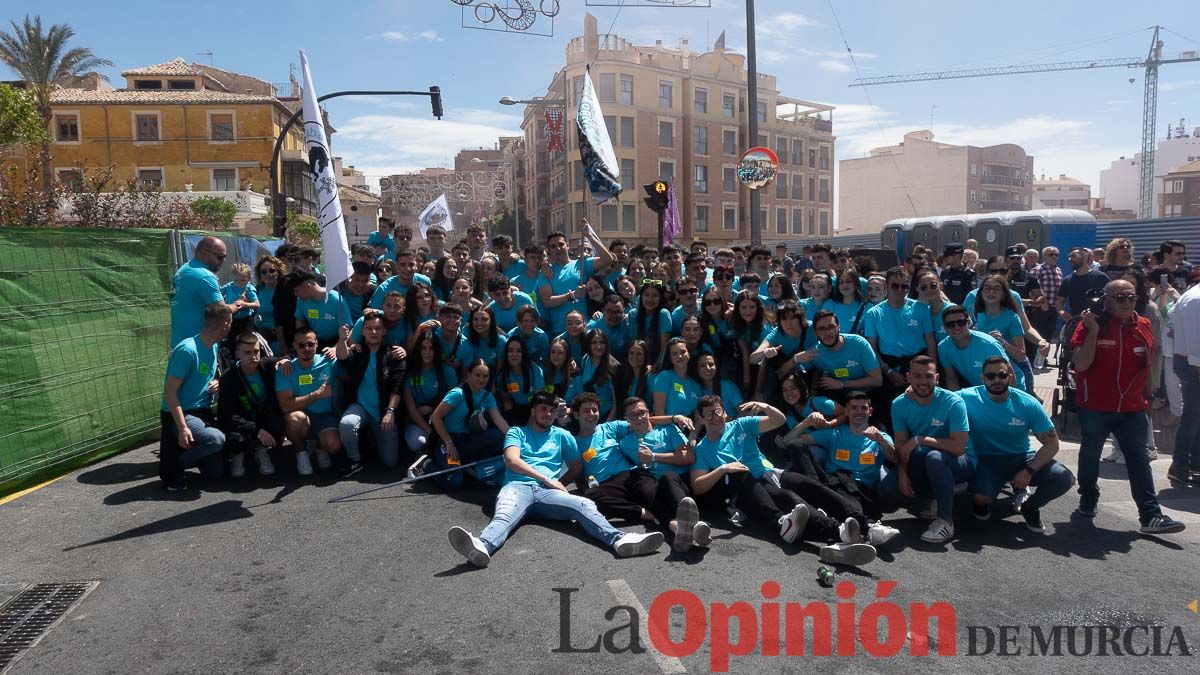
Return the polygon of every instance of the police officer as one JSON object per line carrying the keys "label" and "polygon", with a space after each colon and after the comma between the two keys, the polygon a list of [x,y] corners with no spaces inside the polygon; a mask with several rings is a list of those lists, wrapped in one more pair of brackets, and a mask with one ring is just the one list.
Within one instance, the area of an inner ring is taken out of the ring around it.
{"label": "police officer", "polygon": [[951,303],[961,305],[970,291],[975,288],[976,277],[975,270],[962,265],[962,256],[964,249],[961,244],[950,244],[945,247],[943,254],[944,266],[940,275],[944,291]]}

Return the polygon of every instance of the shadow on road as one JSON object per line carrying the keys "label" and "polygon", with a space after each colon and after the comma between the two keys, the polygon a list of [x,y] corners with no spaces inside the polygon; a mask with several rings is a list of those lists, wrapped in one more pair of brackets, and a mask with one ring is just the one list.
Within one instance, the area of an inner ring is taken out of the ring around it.
{"label": "shadow on road", "polygon": [[253,513],[244,507],[240,500],[227,500],[161,519],[111,536],[77,545],[64,548],[64,552],[97,545],[147,536],[238,520],[252,517]]}
{"label": "shadow on road", "polygon": [[113,485],[144,480],[158,476],[158,462],[153,461],[140,463],[120,463],[104,464],[93,469],[81,473],[77,478],[78,482],[91,485]]}

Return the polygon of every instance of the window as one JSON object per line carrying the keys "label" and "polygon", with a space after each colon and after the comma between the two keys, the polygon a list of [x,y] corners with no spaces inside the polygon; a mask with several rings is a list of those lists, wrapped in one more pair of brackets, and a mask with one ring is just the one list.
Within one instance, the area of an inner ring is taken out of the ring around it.
{"label": "window", "polygon": [[601,102],[616,102],[616,78],[615,74],[609,73],[603,73],[598,75],[599,81],[599,90],[598,94]]}
{"label": "window", "polygon": [[695,88],[694,93],[694,113],[707,114],[707,101],[708,93],[706,89]]}
{"label": "window", "polygon": [[573,162],[574,170],[574,190],[587,190],[586,179],[584,171],[584,166],[582,162]]}
{"label": "window", "polygon": [[196,90],[196,85],[193,80],[168,80],[168,89],[173,90]]}
{"label": "window", "polygon": [[658,89],[659,107],[670,109],[673,105],[673,84],[669,82],[659,82]]}
{"label": "window", "polygon": [[815,209],[810,208],[808,211],[808,224],[809,234],[816,234],[815,230],[816,214]]}
{"label": "window", "polygon": [[658,178],[669,181],[674,178],[674,162],[666,161],[659,161],[659,167]]}
{"label": "window", "polygon": [[795,139],[792,141],[791,156],[791,163],[799,166],[803,165],[803,139]]}
{"label": "window", "polygon": [[212,169],[212,177],[211,182],[213,191],[234,191],[238,190],[237,169]]}
{"label": "window", "polygon": [[[816,196],[815,179],[810,177],[808,180],[808,200],[812,201]],[[810,216],[810,222],[812,219]]]}
{"label": "window", "polygon": [[792,174],[792,198],[795,200],[804,200],[803,180],[803,176],[797,172],[796,174]]}
{"label": "window", "polygon": [[736,99],[734,94],[723,94],[722,99],[722,113],[724,117],[731,118],[735,117],[735,111]]}
{"label": "window", "polygon": [[637,214],[636,209],[636,205],[632,204],[622,204],[622,229],[627,232],[635,232],[637,228],[636,220]]}
{"label": "window", "polygon": [[819,215],[819,227],[820,229],[819,234],[824,235],[829,235],[829,212],[825,211],[821,211]]}
{"label": "window", "polygon": [[758,122],[767,122],[767,102],[764,100],[757,100],[756,111]]}
{"label": "window", "polygon": [[775,151],[780,163],[788,163],[788,141],[786,137],[781,136],[777,136],[776,143],[776,147]]}
{"label": "window", "polygon": [[620,146],[626,148],[634,148],[634,118],[630,117],[620,117]]}
{"label": "window", "polygon": [[134,80],[134,89],[139,90],[160,90],[163,88],[163,84],[161,80]]}
{"label": "window", "polygon": [[816,150],[810,147],[809,152],[809,168],[816,168]]}
{"label": "window", "polygon": [[137,142],[161,142],[159,119],[159,113],[134,113],[134,137]]}
{"label": "window", "polygon": [[699,164],[695,166],[695,192],[703,194],[708,192],[708,165]]}
{"label": "window", "polygon": [[820,155],[819,164],[819,169],[824,170],[828,170],[830,167],[830,150],[829,146],[824,146],[824,145],[819,148]]}
{"label": "window", "polygon": [[79,127],[79,113],[55,113],[54,117],[55,141],[59,143],[78,143],[80,140]]}
{"label": "window", "polygon": [[803,218],[802,220],[803,209],[795,208],[792,211],[792,217],[791,234],[803,234],[802,227]]}
{"label": "window", "polygon": [[736,177],[736,170],[732,167],[724,167],[722,171],[722,191],[730,193],[736,192],[737,188]]}
{"label": "window", "polygon": [[725,207],[723,210],[723,229],[729,231],[736,230],[737,224],[737,213],[735,208],[731,207]]}
{"label": "window", "polygon": [[609,232],[617,231],[618,227],[618,208],[614,205],[609,204],[601,206],[601,230]]}
{"label": "window", "polygon": [[633,77],[630,75],[620,75],[620,102],[622,105],[633,106]]}
{"label": "window", "polygon": [[694,232],[708,232],[709,228],[708,219],[709,207],[705,205],[697,205],[694,223]]}
{"label": "window", "polygon": [[708,155],[708,128],[703,126],[694,127],[694,153],[700,155]]}
{"label": "window", "polygon": [[583,93],[584,83],[584,78],[581,76],[573,78],[573,82],[574,100],[576,106],[581,102]]}
{"label": "window", "polygon": [[722,153],[728,155],[737,155],[737,133],[735,130],[725,129],[722,133]]}
{"label": "window", "polygon": [[621,183],[623,189],[635,189],[635,163],[633,159],[620,159],[620,163]]}
{"label": "window", "polygon": [[765,207],[759,210],[759,226],[760,230],[767,230],[768,211]]}
{"label": "window", "polygon": [[970,175],[973,176],[977,175],[977,164],[973,162],[971,163],[970,164]]}
{"label": "window", "polygon": [[673,122],[659,121],[659,141],[658,145],[661,147],[673,147]]}
{"label": "window", "polygon": [[775,181],[776,187],[776,197],[782,199],[787,199],[788,195],[788,178],[787,174],[778,174]]}
{"label": "window", "polygon": [[768,136],[765,134],[758,134],[756,141],[756,146],[763,147],[767,147],[768,143]]}
{"label": "window", "polygon": [[160,168],[139,168],[137,172],[137,181],[141,187],[161,188],[163,185],[163,170]]}
{"label": "window", "polygon": [[819,182],[819,190],[818,201],[822,203],[829,203],[830,201],[829,179],[825,178],[821,178]]}
{"label": "window", "polygon": [[975,190],[971,190],[969,194],[969,204],[973,205],[976,204],[977,194]]}
{"label": "window", "polygon": [[787,208],[776,208],[776,234],[787,235]]}
{"label": "window", "polygon": [[611,116],[605,116],[604,119],[610,140],[615,144],[617,142],[616,127],[616,118]]}
{"label": "window", "polygon": [[83,182],[82,172],[78,169],[55,169],[56,179],[65,187],[72,190],[78,190],[82,188]]}
{"label": "window", "polygon": [[234,113],[230,112],[208,112],[209,132],[209,137],[211,142],[232,142],[236,140],[235,135]]}

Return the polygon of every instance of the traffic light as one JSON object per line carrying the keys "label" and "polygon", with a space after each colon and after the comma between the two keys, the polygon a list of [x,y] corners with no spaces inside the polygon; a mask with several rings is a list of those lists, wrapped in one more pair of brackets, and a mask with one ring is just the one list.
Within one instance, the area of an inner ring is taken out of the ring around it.
{"label": "traffic light", "polygon": [[652,210],[659,213],[663,213],[667,208],[669,199],[668,196],[669,184],[664,180],[660,179],[642,186],[648,196],[644,200],[645,204]]}
{"label": "traffic light", "polygon": [[439,86],[434,85],[429,87],[432,111],[433,116],[440,120],[441,120],[444,114],[442,96]]}

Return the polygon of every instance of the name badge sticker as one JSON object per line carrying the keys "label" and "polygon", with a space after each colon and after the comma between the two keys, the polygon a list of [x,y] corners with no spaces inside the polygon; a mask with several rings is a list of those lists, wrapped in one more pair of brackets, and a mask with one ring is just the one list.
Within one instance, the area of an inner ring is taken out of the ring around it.
{"label": "name badge sticker", "polygon": [[847,449],[838,449],[835,453],[835,458],[839,461],[849,461],[850,457],[850,451]]}
{"label": "name badge sticker", "polygon": [[849,378],[849,368],[838,368],[833,371],[836,378]]}
{"label": "name badge sticker", "polygon": [[872,453],[866,452],[860,455],[860,463],[866,465],[874,465],[876,462],[876,456]]}
{"label": "name badge sticker", "polygon": [[590,461],[596,458],[598,453],[595,449],[590,447],[589,449],[582,454],[582,459],[585,461]]}
{"label": "name badge sticker", "polygon": [[678,393],[685,393],[684,387],[683,384],[679,383],[675,383],[673,386],[674,391]]}
{"label": "name badge sticker", "polygon": [[507,384],[507,391],[510,393],[515,393],[519,391],[519,387],[518,383],[511,382]]}
{"label": "name badge sticker", "polygon": [[298,383],[303,386],[308,386],[313,384],[314,379],[311,374],[301,374],[298,378]]}
{"label": "name badge sticker", "polygon": [[199,372],[203,374],[208,374],[210,371],[210,364],[205,362],[201,362],[198,367]]}
{"label": "name badge sticker", "polygon": [[307,314],[308,318],[313,319],[320,319],[320,310],[313,308],[307,309]]}

